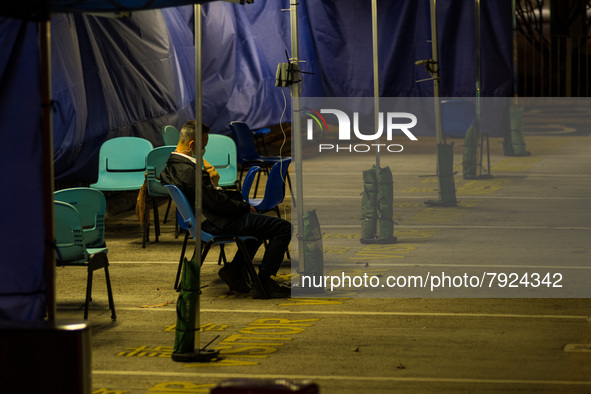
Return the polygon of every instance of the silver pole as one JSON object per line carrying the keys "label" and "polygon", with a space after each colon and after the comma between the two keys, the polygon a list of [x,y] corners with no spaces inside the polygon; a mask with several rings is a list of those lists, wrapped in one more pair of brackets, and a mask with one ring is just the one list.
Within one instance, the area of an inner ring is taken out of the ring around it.
{"label": "silver pole", "polygon": [[[51,69],[51,34],[50,30],[51,24],[48,15],[48,20],[39,22],[39,32],[38,32],[40,48],[41,76],[42,125],[43,167],[43,183],[44,217],[45,221],[44,230],[46,240],[55,240],[54,219],[54,169],[53,146],[52,98]],[[45,246],[44,263],[46,287],[46,308],[48,321],[53,324],[56,316],[55,273],[55,257],[53,247],[50,243],[46,241]]]}
{"label": "silver pole", "polygon": [[[377,12],[377,0],[372,0],[372,30],[373,52],[373,72],[374,94],[374,123],[375,131],[377,131],[379,124],[379,90],[378,57],[378,35]],[[379,150],[376,150],[376,171],[379,171],[380,165],[380,154]]]}
{"label": "silver pole", "polygon": [[436,4],[436,0],[431,0],[430,6],[431,26],[432,56],[432,60],[434,97],[434,110],[435,116],[436,136],[437,144],[443,144],[443,137],[441,120],[440,97],[439,65],[438,54],[438,40],[437,25]]}
{"label": "silver pole", "polygon": [[481,109],[480,105],[481,89],[481,7],[480,0],[475,0],[475,24],[476,32],[475,30],[476,44],[476,120],[476,128],[480,134],[480,125]]}
{"label": "silver pole", "polygon": [[[195,239],[195,254],[197,258],[197,264],[201,264],[201,242],[200,238],[201,230],[202,202],[201,196],[202,194],[202,158],[201,154],[202,148],[202,53],[201,55],[202,39],[201,4],[195,4],[194,9],[195,63],[195,119],[197,126],[195,141],[196,159],[195,184],[195,209],[194,209],[196,221],[195,225],[197,237]],[[197,297],[195,320],[195,348],[200,349],[200,301]],[[196,285],[200,289],[200,282]]]}
{"label": "silver pole", "polygon": [[[303,177],[301,131],[300,106],[300,83],[295,83],[291,85],[292,107],[292,137],[294,140],[294,156],[296,176],[296,208],[298,232],[303,231],[304,202],[303,197]],[[291,1],[290,6],[291,46],[291,57],[290,61],[298,65],[299,60],[298,27],[298,15],[297,11],[298,3]],[[298,246],[299,262],[298,264],[299,272],[304,272],[304,241],[302,236],[298,238]]]}

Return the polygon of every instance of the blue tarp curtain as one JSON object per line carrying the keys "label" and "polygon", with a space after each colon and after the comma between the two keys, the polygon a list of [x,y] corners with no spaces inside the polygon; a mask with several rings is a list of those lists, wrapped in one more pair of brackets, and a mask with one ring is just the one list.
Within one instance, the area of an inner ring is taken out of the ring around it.
{"label": "blue tarp curtain", "polygon": [[[54,151],[56,180],[91,183],[96,179],[99,146],[107,139],[123,135],[133,135],[149,139],[155,146],[162,145],[161,128],[168,123],[179,127],[194,115],[195,86],[192,6],[131,13],[131,18],[115,19],[75,13],[54,15],[51,19],[54,116]],[[13,294],[43,292],[42,273],[37,272],[42,260],[42,205],[40,200],[41,176],[39,64],[37,27],[35,23],[0,17],[0,164],[4,171],[4,185],[0,203],[5,213],[0,224],[0,237],[3,255],[0,265],[0,319],[10,316],[27,319],[40,317],[38,307],[16,315],[13,311],[18,302]],[[290,121],[289,89],[274,88],[276,64],[286,61],[286,51],[290,52],[290,34],[288,0],[256,0],[254,4],[242,6],[223,2],[206,3],[203,8],[203,119],[216,132],[225,132],[230,121],[241,119],[255,128]],[[371,3],[365,0],[347,1],[301,1],[299,27],[301,69],[315,74],[305,76],[301,96],[372,96]],[[429,77],[422,67],[414,65],[415,60],[431,58],[429,0],[390,0],[378,2],[381,96],[432,96],[432,83],[414,81]],[[475,96],[474,3],[465,1],[439,0],[438,5],[442,97]],[[482,1],[482,96],[510,96],[512,87],[511,0]],[[106,11],[102,6],[120,4],[119,10],[180,4],[174,1],[59,1],[0,4],[0,15],[23,15],[22,5],[54,6],[57,11],[71,10],[76,5]]]}

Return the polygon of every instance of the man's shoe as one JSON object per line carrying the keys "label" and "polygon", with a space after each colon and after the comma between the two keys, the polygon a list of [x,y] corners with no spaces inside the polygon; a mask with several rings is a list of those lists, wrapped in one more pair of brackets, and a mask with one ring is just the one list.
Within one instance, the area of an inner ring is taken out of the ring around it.
{"label": "man's shoe", "polygon": [[247,293],[251,290],[249,285],[246,283],[245,278],[241,275],[237,274],[234,270],[229,269],[225,266],[219,270],[218,274],[223,281],[229,286],[230,290],[240,293]]}
{"label": "man's shoe", "polygon": [[[291,298],[291,288],[280,284],[269,278],[262,286],[266,294],[266,298]],[[254,284],[250,291],[250,295],[251,295],[253,299],[261,299],[265,298],[265,296]]]}

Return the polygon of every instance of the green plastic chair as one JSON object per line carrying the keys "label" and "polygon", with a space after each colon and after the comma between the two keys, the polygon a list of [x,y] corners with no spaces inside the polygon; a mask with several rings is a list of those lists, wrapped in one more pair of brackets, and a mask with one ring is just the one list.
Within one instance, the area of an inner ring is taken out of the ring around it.
{"label": "green plastic chair", "polygon": [[91,300],[92,288],[93,272],[99,269],[103,268],[105,272],[109,306],[112,313],[111,319],[116,321],[116,315],[108,267],[107,248],[87,248],[84,241],[83,228],[78,210],[70,204],[60,201],[54,201],[55,225],[55,244],[56,248],[58,265],[65,266],[74,266],[87,267],[87,282],[84,312],[84,319],[88,320],[88,314],[89,304]]}
{"label": "green plastic chair", "polygon": [[54,200],[68,203],[76,208],[78,211],[83,230],[83,236],[86,247],[96,248],[105,246],[104,236],[105,228],[104,220],[106,212],[106,200],[104,195],[100,190],[84,187],[57,190],[54,194]]}
{"label": "green plastic chair", "polygon": [[[175,150],[176,146],[163,146],[155,148],[148,153],[146,161],[147,163],[147,195],[145,207],[145,217],[147,217],[151,203],[153,207],[155,232],[155,242],[159,241],[160,230],[157,199],[161,197],[165,197],[169,199],[165,221],[170,208],[171,198],[166,188],[160,183],[160,173],[164,170],[167,161],[171,153]],[[149,228],[150,224],[148,220],[144,220],[143,227],[143,238],[142,247],[145,248],[147,242],[149,242]]]}
{"label": "green plastic chair", "polygon": [[151,142],[145,139],[136,137],[118,137],[105,141],[102,145],[99,152],[99,168],[98,179],[96,183],[90,185],[90,187],[103,191],[116,191],[139,190],[144,183],[146,170],[146,158],[148,154],[153,148]]}
{"label": "green plastic chair", "polygon": [[219,134],[209,134],[209,139],[205,150],[204,159],[214,166],[220,177],[218,184],[219,187],[228,188],[234,188],[240,191],[240,181],[238,180],[237,163],[237,150],[236,145],[233,139],[227,136]]}
{"label": "green plastic chair", "polygon": [[180,135],[180,133],[178,129],[171,125],[167,125],[162,128],[162,134],[165,146],[166,145],[177,145],[179,141]]}

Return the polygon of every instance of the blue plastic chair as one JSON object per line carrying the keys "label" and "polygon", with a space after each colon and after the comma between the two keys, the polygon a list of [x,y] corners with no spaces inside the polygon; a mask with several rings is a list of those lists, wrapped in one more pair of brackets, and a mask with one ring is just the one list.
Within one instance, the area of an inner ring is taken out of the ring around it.
{"label": "blue plastic chair", "polygon": [[105,229],[104,219],[106,212],[106,200],[104,194],[97,189],[82,187],[77,188],[72,188],[59,190],[54,192],[54,200],[68,203],[76,208],[78,211],[83,230],[84,240],[86,247],[95,248],[105,247],[104,235]]}
{"label": "blue plastic chair", "polygon": [[469,128],[475,121],[475,108],[473,100],[465,99],[467,100],[444,100],[441,102],[442,132],[447,136],[454,138],[464,138],[466,133]]}
{"label": "blue plastic chair", "polygon": [[78,210],[70,204],[60,201],[54,201],[56,250],[58,264],[64,266],[76,266],[87,267],[87,282],[84,312],[84,319],[88,320],[88,314],[89,304],[91,300],[93,273],[96,270],[103,268],[105,272],[109,306],[112,313],[111,319],[116,321],[116,315],[108,267],[107,248],[87,248],[84,241],[83,228]]}
{"label": "blue plastic chair", "polygon": [[[148,154],[146,159],[147,171],[147,192],[144,216],[147,219],[151,203],[153,207],[155,232],[155,242],[159,241],[160,230],[158,206],[157,199],[161,197],[171,198],[167,190],[160,182],[160,174],[166,166],[166,163],[171,154],[176,148],[176,146],[163,146],[152,149]],[[145,248],[147,242],[149,242],[149,228],[150,224],[148,220],[144,220],[143,227],[143,236],[142,247]],[[170,206],[170,201],[169,201],[165,218],[167,217]]]}
{"label": "blue plastic chair", "polygon": [[116,191],[139,190],[142,186],[145,179],[146,165],[146,158],[148,154],[153,148],[151,142],[142,138],[134,137],[118,137],[105,141],[102,145],[99,152],[99,168],[98,179],[96,183],[90,185],[90,187],[103,191]]}
{"label": "blue plastic chair", "polygon": [[[238,163],[241,164],[240,180],[242,180],[244,170],[253,166],[261,167],[262,172],[268,173],[270,168],[276,163],[287,157],[266,156],[262,156],[257,152],[252,132],[246,123],[237,121],[233,121],[229,126],[232,132],[232,135],[237,145]],[[254,192],[254,197],[256,197],[260,180],[260,171],[256,181]],[[291,190],[291,182],[288,174],[287,179]]]}
{"label": "blue plastic chair", "polygon": [[177,145],[180,137],[180,133],[178,129],[173,126],[169,125],[162,127],[162,134],[164,142],[164,145]]}
{"label": "blue plastic chair", "polygon": [[[288,171],[292,158],[286,158],[274,165],[271,170],[267,179],[264,195],[262,199],[250,198],[249,196],[251,187],[256,173],[260,171],[260,167],[255,166],[250,169],[245,177],[241,193],[242,193],[243,199],[256,208],[259,213],[274,211],[280,219],[281,217],[279,206],[283,201],[285,196],[285,180],[288,174]],[[286,251],[287,258],[291,258],[289,251]]]}
{"label": "blue plastic chair", "polygon": [[[211,247],[216,244],[220,244],[235,243],[245,259],[247,271],[254,286],[258,288],[267,299],[266,294],[259,280],[246,247],[243,241],[250,240],[256,240],[256,238],[251,236],[239,236],[227,234],[225,235],[214,235],[201,230],[201,247],[200,264],[202,265]],[[195,226],[196,220],[192,206],[179,188],[173,185],[165,185],[175,203],[184,223],[183,227],[188,229],[185,236],[182,252],[177,272],[174,288],[177,289],[180,278],[189,233],[193,239],[197,236]]]}
{"label": "blue plastic chair", "polygon": [[204,159],[214,166],[220,177],[218,184],[219,187],[240,189],[240,181],[238,180],[237,165],[237,151],[236,144],[232,138],[219,134],[209,134],[209,139],[205,150]]}
{"label": "blue plastic chair", "polygon": [[244,179],[243,186],[241,192],[244,200],[256,208],[258,212],[263,213],[271,211],[275,211],[280,219],[281,218],[279,206],[283,201],[285,196],[285,181],[288,174],[288,171],[292,158],[286,158],[273,165],[267,179],[264,195],[262,199],[252,198],[249,197],[252,184],[255,176],[261,169],[257,166],[251,167]]}

